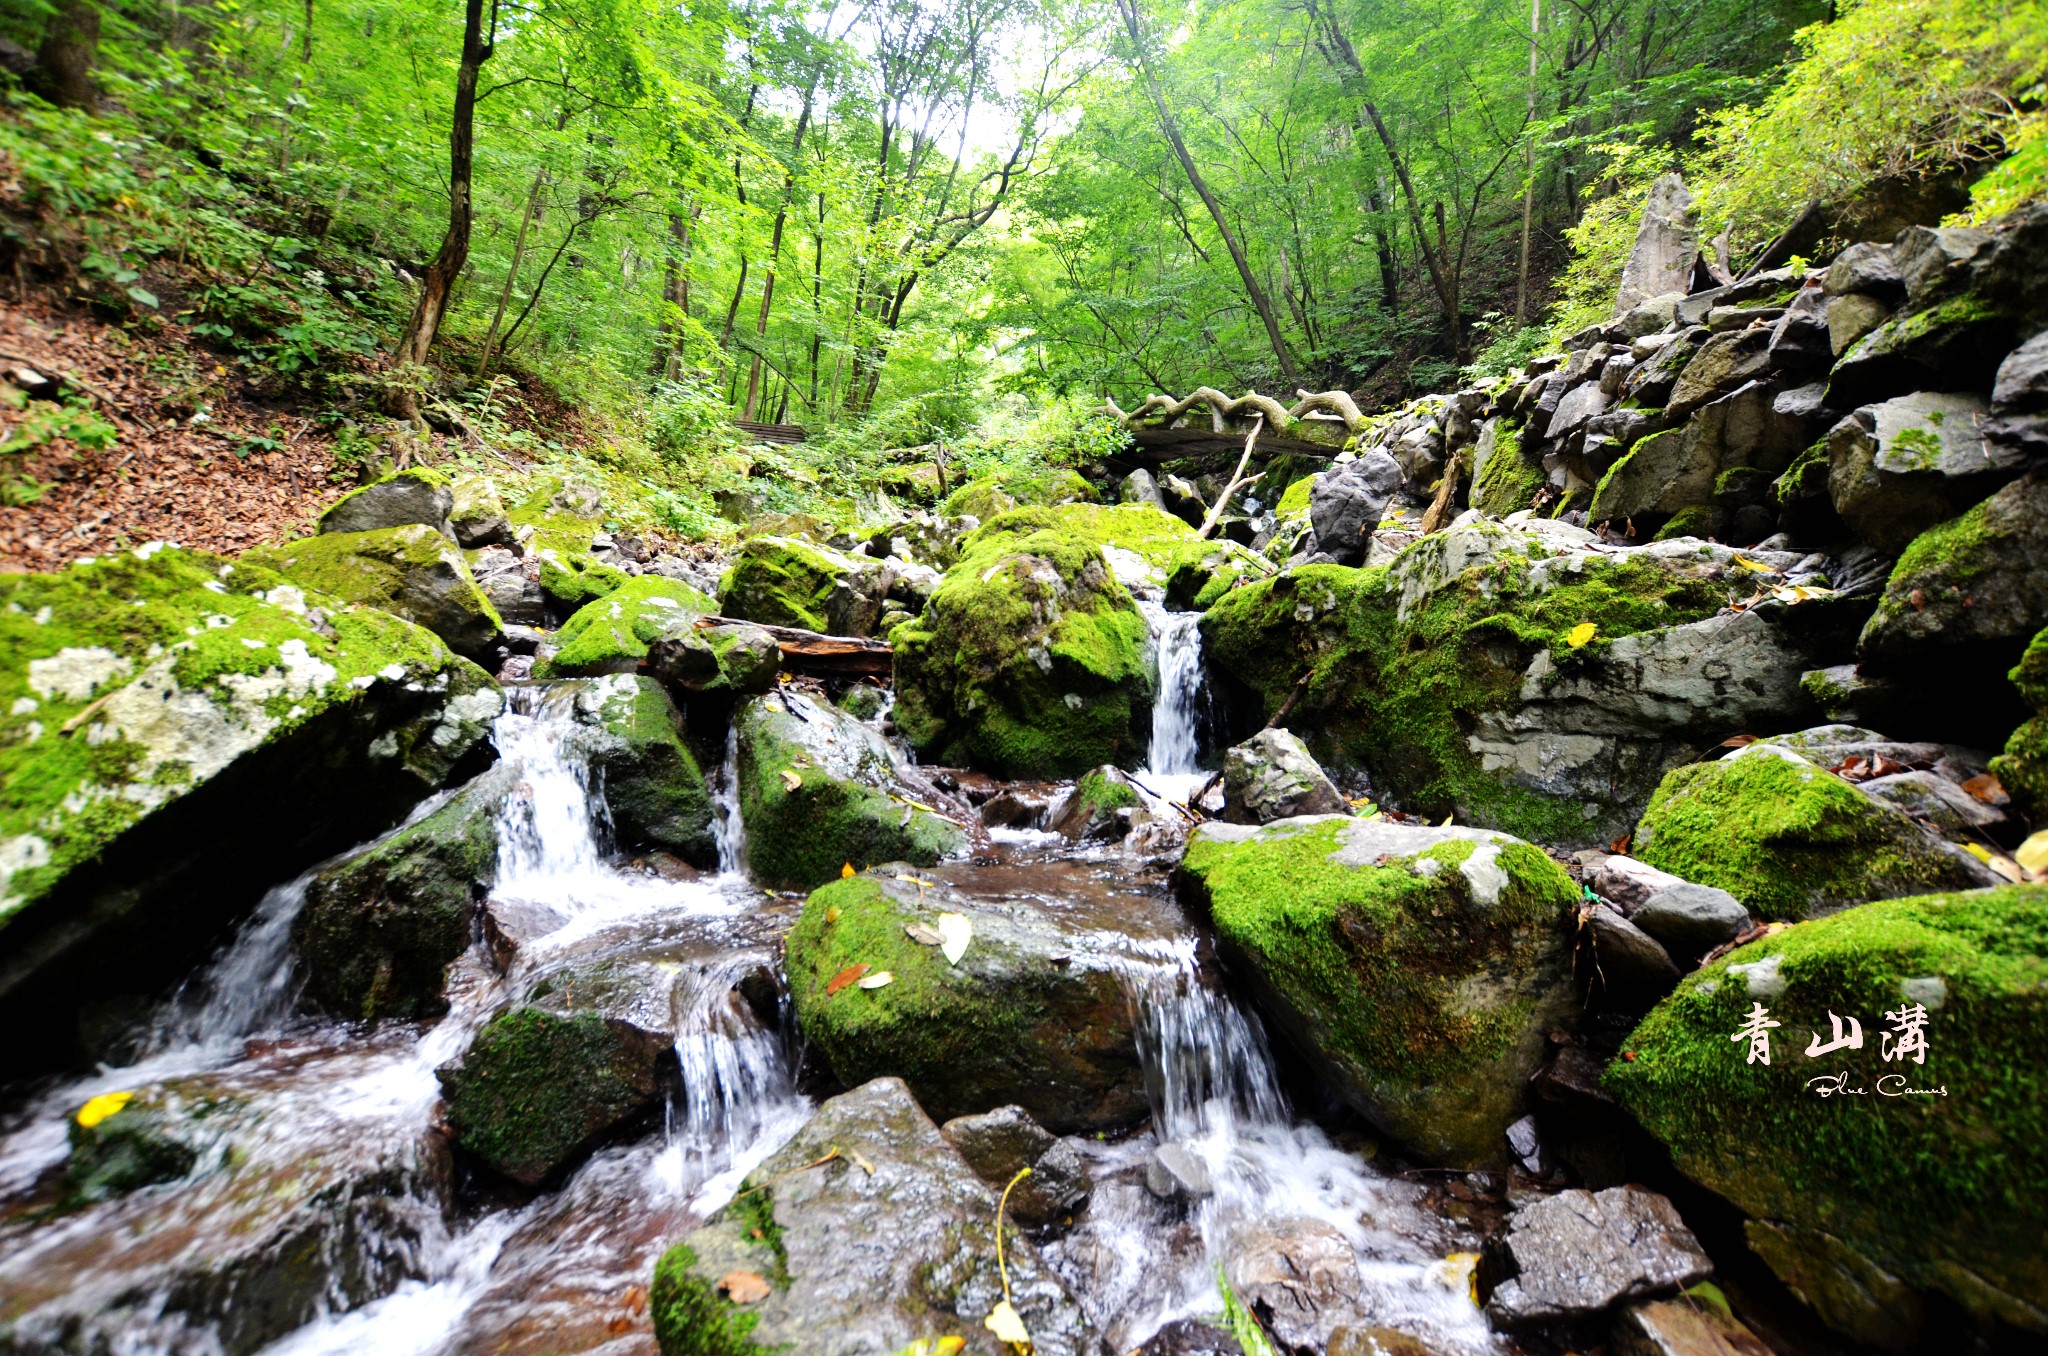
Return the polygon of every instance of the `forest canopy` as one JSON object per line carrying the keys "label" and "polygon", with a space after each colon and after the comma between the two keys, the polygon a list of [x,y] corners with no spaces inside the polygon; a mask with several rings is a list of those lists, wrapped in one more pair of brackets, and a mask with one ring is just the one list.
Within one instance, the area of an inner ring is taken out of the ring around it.
{"label": "forest canopy", "polygon": [[737,420],[805,425],[816,449],[791,474],[829,488],[869,450],[946,438],[1057,457],[1091,445],[1075,418],[1102,400],[1195,388],[1354,390],[1369,409],[1522,359],[1607,309],[1647,184],[1675,168],[1691,183],[1705,239],[1736,269],[1806,214],[1810,252],[1883,226],[1886,201],[1972,220],[2009,208],[2048,179],[2042,108],[2048,25],[2034,0],[1201,0],[1184,6],[1051,0],[710,0],[686,6],[643,0],[221,0],[28,0],[0,21],[8,83],[0,155],[13,201],[73,229],[84,286],[138,323],[174,316],[240,364],[327,401],[350,428],[362,412],[486,419],[507,372],[534,377],[654,468],[679,521],[703,514]]}

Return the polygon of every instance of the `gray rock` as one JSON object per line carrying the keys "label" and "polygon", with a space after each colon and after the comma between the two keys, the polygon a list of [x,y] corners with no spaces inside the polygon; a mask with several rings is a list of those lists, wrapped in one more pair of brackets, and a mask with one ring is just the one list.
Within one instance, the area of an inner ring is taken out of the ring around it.
{"label": "gray rock", "polygon": [[1830,351],[1838,358],[1861,339],[1886,322],[1892,314],[1892,308],[1879,298],[1859,293],[1832,298],[1826,312],[1826,321]]}
{"label": "gray rock", "polygon": [[1132,471],[1119,485],[1119,502],[1147,504],[1165,511],[1168,507],[1157,481],[1151,472],[1141,467]]}
{"label": "gray rock", "polygon": [[1169,475],[1157,482],[1166,511],[1194,526],[1199,526],[1207,514],[1207,505],[1196,487],[1179,475]]}
{"label": "gray rock", "polygon": [[1283,1350],[1326,1350],[1338,1328],[1358,1328],[1371,1320],[1359,1297],[1359,1260],[1349,1241],[1334,1226],[1318,1220],[1299,1218],[1267,1222],[1239,1231],[1230,1241],[1225,1272],[1240,1301],[1265,1317],[1271,1333]]}
{"label": "gray rock", "polygon": [[1226,752],[1223,765],[1225,796],[1224,819],[1239,823],[1264,823],[1300,815],[1348,813],[1348,803],[1297,737],[1285,729],[1268,728]]}
{"label": "gray rock", "polygon": [[449,525],[459,545],[468,550],[492,546],[512,547],[517,545],[517,538],[494,486],[485,476],[472,474],[458,478],[451,488],[452,502],[449,514]]}
{"label": "gray rock", "polygon": [[1613,1356],[1772,1356],[1772,1349],[1740,1322],[1703,1304],[1682,1300],[1654,1300],[1628,1307],[1616,1315],[1609,1332]]}
{"label": "gray rock", "polygon": [[2008,355],[1998,369],[1990,406],[1991,417],[1984,427],[1985,436],[1996,443],[2017,448],[2036,458],[2048,453],[2048,331],[2043,331]]}
{"label": "gray rock", "polygon": [[[802,1131],[752,1173],[748,1209],[726,1208],[690,1234],[658,1267],[653,1294],[658,1336],[674,1351],[702,1333],[663,1331],[663,1298],[673,1284],[694,1284],[708,1291],[733,1270],[771,1278],[772,1292],[749,1307],[752,1344],[820,1356],[864,1356],[898,1350],[937,1333],[976,1330],[1005,1294],[996,1252],[997,1193],[972,1171],[896,1078],[881,1078],[825,1102]],[[1012,1302],[1043,1356],[1104,1356],[1081,1306],[1028,1240],[1005,1231],[1003,1246]],[[772,1242],[755,1222],[764,1212],[772,1223]],[[840,1156],[821,1166],[811,1166],[836,1149]]]}
{"label": "gray rock", "polygon": [[1143,805],[1143,800],[1127,773],[1112,765],[1103,765],[1084,775],[1064,797],[1047,812],[1047,829],[1075,840],[1121,838],[1128,830],[1132,811]]}
{"label": "gray rock", "polygon": [[1950,284],[1966,277],[1969,264],[1992,238],[1989,231],[1972,228],[1912,226],[1901,231],[1894,241],[1891,252],[1910,304],[1918,306]]}
{"label": "gray rock", "polygon": [[1361,559],[1389,501],[1402,484],[1402,466],[1385,451],[1373,450],[1360,454],[1354,461],[1315,477],[1310,496],[1310,514],[1316,549],[1345,564]]}
{"label": "gray rock", "polygon": [[1717,333],[1745,329],[1757,325],[1774,326],[1785,314],[1784,308],[1769,306],[1717,306],[1708,312],[1705,322],[1711,333]]}
{"label": "gray rock", "polygon": [[1681,331],[1653,353],[1644,355],[1621,389],[1623,398],[1636,400],[1647,406],[1664,406],[1680,376],[1710,335],[1704,325],[1693,325]]}
{"label": "gray rock", "polygon": [[1623,270],[1614,313],[1621,316],[1649,299],[1686,292],[1698,243],[1690,194],[1678,173],[1668,173],[1654,182],[1648,192],[1634,245]]}
{"label": "gray rock", "polygon": [[1961,786],[1932,771],[1914,770],[1870,779],[1859,784],[1866,794],[1888,803],[1931,825],[1946,836],[1964,840],[2005,822],[2007,816],[1997,807],[1978,800]]}
{"label": "gray rock", "polygon": [[1653,895],[1671,886],[1684,884],[1681,878],[1651,866],[1631,856],[1614,853],[1585,871],[1584,885],[1629,916]]}
{"label": "gray rock", "polygon": [[564,482],[552,497],[550,502],[554,508],[581,517],[590,518],[599,517],[603,509],[602,491],[596,486],[586,481],[569,480]]}
{"label": "gray rock", "polygon": [[1858,536],[1883,550],[1898,552],[1923,531],[1963,511],[2019,472],[2023,460],[2009,449],[1985,442],[1980,427],[1987,405],[1972,395],[1920,392],[1860,408],[1828,432],[1829,494],[1837,512]]}
{"label": "gray rock", "polygon": [[536,557],[524,556],[503,546],[492,545],[480,548],[469,559],[471,573],[506,625],[541,627],[546,625],[546,597],[540,582],[540,560]]}
{"label": "gray rock", "polygon": [[1509,1328],[1591,1316],[1620,1301],[1672,1292],[1711,1275],[1713,1265],[1667,1198],[1634,1185],[1592,1193],[1574,1188],[1517,1209],[1500,1246],[1512,1276],[1496,1286],[1486,1303],[1487,1316],[1496,1327]]}
{"label": "gray rock", "polygon": [[1765,327],[1710,334],[1679,375],[1665,408],[1670,417],[1679,418],[1749,381],[1764,377],[1769,373],[1771,332]]}
{"label": "gray rock", "polygon": [[1694,961],[1715,947],[1734,939],[1754,924],[1745,907],[1731,895],[1720,889],[1680,881],[1657,890],[1630,914],[1630,922],[1660,942],[1671,955],[1686,964]]}
{"label": "gray rock", "polygon": [[1583,427],[1588,419],[1605,411],[1610,403],[1610,394],[1596,381],[1587,381],[1571,389],[1561,400],[1548,425],[1544,436],[1554,439],[1565,436]]}
{"label": "gray rock", "polygon": [[1078,1208],[1088,1198],[1092,1185],[1087,1168],[1076,1149],[1039,1126],[1021,1107],[1007,1106],[985,1113],[956,1118],[940,1127],[944,1136],[983,1180],[999,1191],[1009,1186],[1020,1170],[1032,1170],[1010,1191],[1010,1211],[1020,1222],[1036,1225],[1055,1223]]}
{"label": "gray rock", "polygon": [[1918,1347],[1927,1314],[1921,1292],[1843,1240],[1822,1231],[1763,1219],[1751,1219],[1744,1222],[1745,1239],[1752,1250],[1832,1328],[1863,1344],[1888,1352],[1905,1352]]}
{"label": "gray rock", "polygon": [[1192,1150],[1177,1141],[1170,1141],[1154,1148],[1146,1158],[1145,1175],[1147,1189],[1161,1200],[1198,1200],[1213,1195],[1213,1182],[1206,1162]]}
{"label": "gray rock", "polygon": [[1683,426],[1642,439],[1601,483],[1588,513],[1591,521],[1613,521],[1651,513],[1669,514],[1714,502],[1722,475],[1738,468],[1750,468],[1773,479],[1789,465],[1804,442],[1805,421],[1779,415],[1770,386],[1753,380],[1694,411]]}
{"label": "gray rock", "polygon": [[1948,647],[1978,642],[2021,643],[2048,624],[2048,473],[2036,472],[2006,486],[1958,519],[1935,528],[1901,558],[1857,644],[1862,660],[1904,660],[1930,646]]}
{"label": "gray rock", "polygon": [[1617,323],[1619,328],[1632,339],[1636,340],[1668,330],[1674,324],[1677,305],[1683,298],[1682,292],[1670,292],[1641,301],[1620,317]]}
{"label": "gray rock", "polygon": [[434,632],[456,653],[475,660],[491,659],[503,640],[502,621],[449,536],[425,524],[409,523],[393,528],[352,532],[323,530],[321,535],[252,551],[245,559],[278,571],[305,588],[390,612]]}
{"label": "gray rock", "polygon": [[703,628],[687,627],[677,634],[652,641],[641,669],[678,694],[761,695],[774,689],[781,670],[781,648],[765,628],[742,622],[724,622]]}
{"label": "gray rock", "polygon": [[1628,1010],[1645,1010],[1677,985],[1681,972],[1662,945],[1606,904],[1591,904],[1580,909],[1581,928],[1590,950],[1595,981],[1611,1002]]}
{"label": "gray rock", "polygon": [[1845,248],[1830,265],[1823,279],[1823,289],[1831,297],[1865,293],[1886,304],[1887,310],[1905,299],[1906,285],[1890,247],[1862,241]]}
{"label": "gray rock", "polygon": [[321,533],[355,533],[421,523],[446,536],[453,536],[448,520],[455,499],[443,476],[436,472],[418,470],[402,472],[352,492],[327,510],[320,518]]}

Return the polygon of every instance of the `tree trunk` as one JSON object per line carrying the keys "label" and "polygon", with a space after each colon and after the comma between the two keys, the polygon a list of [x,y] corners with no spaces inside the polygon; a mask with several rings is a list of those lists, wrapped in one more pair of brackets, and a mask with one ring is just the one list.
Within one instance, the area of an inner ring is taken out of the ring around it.
{"label": "tree trunk", "polygon": [[[423,367],[434,342],[456,279],[467,262],[473,217],[474,114],[479,70],[494,52],[496,0],[492,0],[487,34],[482,0],[466,0],[463,48],[458,73],[450,136],[450,213],[448,230],[424,277],[419,301],[399,345],[397,356],[399,363]],[[417,399],[409,389],[394,390],[393,413],[418,421]]]}
{"label": "tree trunk", "polygon": [[689,214],[669,213],[669,232],[675,244],[669,255],[663,293],[664,300],[679,313],[673,321],[665,314],[655,364],[656,374],[672,382],[680,378],[684,336],[689,312],[689,284],[688,261],[693,223],[702,207],[693,207]]}
{"label": "tree trunk", "polygon": [[[1533,136],[1525,129],[1525,184],[1522,206],[1522,217],[1515,320],[1518,328],[1526,324],[1535,167]],[[1527,118],[1533,124],[1536,108],[1539,49],[1538,44],[1542,0],[1531,0],[1527,102]]]}
{"label": "tree trunk", "polygon": [[501,327],[523,260],[530,228],[540,212],[542,195],[547,183],[547,171],[544,167],[536,172],[525,211],[521,219],[507,273],[500,291],[493,317],[482,346],[482,354],[476,372],[477,379],[482,380],[487,375]]}
{"label": "tree trunk", "polygon": [[790,167],[786,169],[781,200],[773,225],[770,252],[756,324],[756,346],[750,367],[743,419],[750,422],[754,421],[758,408],[763,362],[759,349],[765,341],[776,282],[780,250],[784,236],[794,180],[794,169],[811,118],[816,82],[816,77],[806,92],[802,109],[793,137]]}
{"label": "tree trunk", "polygon": [[99,94],[92,74],[100,35],[100,12],[93,0],[59,0],[49,17],[33,74],[32,88],[56,106],[96,111]]}
{"label": "tree trunk", "polygon": [[1146,53],[1136,0],[1118,0],[1118,6],[1134,48],[1136,61],[1164,133],[1191,184],[1204,203],[1231,256],[1248,295],[1264,325],[1287,388],[1291,390],[1299,386],[1299,378],[1272,305],[1251,268],[1245,252],[1222,209],[1190,155],[1153,72]]}

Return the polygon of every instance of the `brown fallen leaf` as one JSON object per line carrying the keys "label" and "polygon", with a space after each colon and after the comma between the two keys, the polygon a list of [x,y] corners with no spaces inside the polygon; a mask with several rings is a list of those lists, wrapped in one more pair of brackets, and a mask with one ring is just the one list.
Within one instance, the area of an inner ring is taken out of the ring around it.
{"label": "brown fallen leaf", "polygon": [[1628,855],[1633,833],[1624,833],[1610,844],[1610,852],[1617,855]]}
{"label": "brown fallen leaf", "polygon": [[1715,747],[1732,749],[1741,748],[1756,742],[1757,737],[1747,734],[1738,734],[1725,740]]}
{"label": "brown fallen leaf", "polygon": [[944,940],[938,932],[922,924],[913,923],[905,926],[905,933],[913,941],[925,946],[940,946]]}
{"label": "brown fallen leaf", "polygon": [[725,1275],[719,1282],[717,1288],[725,1293],[730,1301],[737,1305],[750,1304],[768,1298],[772,1293],[772,1287],[760,1274],[748,1271],[733,1271]]}
{"label": "brown fallen leaf", "polygon": [[871,970],[871,965],[867,963],[856,963],[846,967],[833,976],[826,986],[826,993],[828,997],[857,982]]}
{"label": "brown fallen leaf", "polygon": [[1987,772],[1970,778],[1961,783],[1963,790],[1982,803],[1994,806],[2004,806],[2011,800],[1997,776]]}

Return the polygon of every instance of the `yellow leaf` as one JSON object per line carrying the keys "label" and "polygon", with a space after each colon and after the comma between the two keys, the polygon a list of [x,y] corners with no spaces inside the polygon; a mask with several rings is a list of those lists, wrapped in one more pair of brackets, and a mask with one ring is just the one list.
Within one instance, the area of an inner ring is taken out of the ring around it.
{"label": "yellow leaf", "polygon": [[119,1091],[97,1095],[87,1101],[76,1114],[76,1122],[81,1128],[91,1129],[121,1110],[133,1100],[135,1093],[131,1091]]}
{"label": "yellow leaf", "polygon": [[825,917],[828,924],[838,921],[842,914],[842,910],[839,905],[828,906]]}
{"label": "yellow leaf", "polygon": [[841,874],[842,878],[851,878],[857,874],[850,861],[843,864]]}
{"label": "yellow leaf", "polygon": [[793,792],[799,789],[802,784],[802,779],[799,773],[785,769],[779,774],[787,790]]}
{"label": "yellow leaf", "polygon": [[1739,567],[1752,572],[1763,573],[1775,573],[1770,567],[1754,561],[1740,555],[1735,555],[1732,562]]}
{"label": "yellow leaf", "polygon": [[1995,873],[2012,883],[2020,883],[2026,878],[2026,874],[2018,864],[2010,858],[2002,855],[1992,855],[1987,863]]}
{"label": "yellow leaf", "polygon": [[943,953],[950,964],[958,965],[973,936],[972,921],[965,916],[957,913],[942,913],[938,916],[936,929],[941,939]]}
{"label": "yellow leaf", "polygon": [[850,1156],[855,1165],[861,1168],[867,1175],[872,1176],[875,1172],[874,1165],[862,1154],[858,1150],[850,1151]]}
{"label": "yellow leaf", "polygon": [[933,1356],[955,1356],[965,1348],[966,1338],[956,1335],[948,1335],[938,1339],[933,1348]]}
{"label": "yellow leaf", "polygon": [[1989,850],[1977,843],[1966,843],[1962,845],[1966,851],[1987,865],[1991,865],[1993,855]]}
{"label": "yellow leaf", "polygon": [[884,970],[867,975],[858,981],[860,988],[870,990],[882,988],[894,982],[893,972]]}
{"label": "yellow leaf", "polygon": [[1455,818],[1454,813],[1446,816],[1440,827],[1447,827],[1452,825]]}
{"label": "yellow leaf", "polygon": [[2030,873],[2038,876],[2048,873],[2048,828],[2035,833],[2023,842],[2014,855],[2019,865]]}
{"label": "yellow leaf", "polygon": [[1567,643],[1573,649],[1581,648],[1593,640],[1598,630],[1597,624],[1590,622],[1583,622],[1572,629],[1566,637]]}
{"label": "yellow leaf", "polygon": [[1028,1346],[1032,1340],[1021,1318],[1007,1299],[998,1303],[984,1321],[984,1326],[1001,1341],[1015,1345]]}

